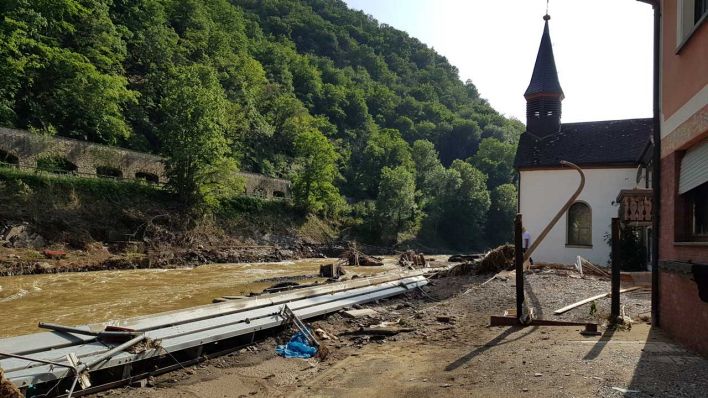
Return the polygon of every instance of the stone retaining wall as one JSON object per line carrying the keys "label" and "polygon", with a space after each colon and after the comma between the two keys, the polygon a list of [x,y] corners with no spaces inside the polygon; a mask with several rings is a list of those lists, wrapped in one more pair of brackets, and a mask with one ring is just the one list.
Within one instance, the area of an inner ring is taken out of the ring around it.
{"label": "stone retaining wall", "polygon": [[[65,138],[37,135],[27,131],[0,127],[0,161],[14,163],[21,168],[37,169],[38,161],[49,156],[65,159],[75,168],[74,173],[86,176],[99,176],[108,172],[121,179],[145,179],[157,183],[166,183],[164,159],[158,156],[125,149]],[[290,181],[283,179],[272,178],[255,173],[239,172],[245,181],[245,194],[265,198],[286,198],[290,196]]]}

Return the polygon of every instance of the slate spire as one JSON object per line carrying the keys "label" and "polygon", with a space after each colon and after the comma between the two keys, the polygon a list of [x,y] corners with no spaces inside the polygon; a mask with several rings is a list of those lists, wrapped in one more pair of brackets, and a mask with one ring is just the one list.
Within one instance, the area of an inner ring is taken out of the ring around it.
{"label": "slate spire", "polygon": [[543,18],[545,22],[542,36],[535,64],[530,83],[524,95],[527,101],[527,131],[540,138],[556,133],[560,130],[561,104],[564,94],[559,81],[553,53],[549,30],[549,23],[550,17],[547,13]]}

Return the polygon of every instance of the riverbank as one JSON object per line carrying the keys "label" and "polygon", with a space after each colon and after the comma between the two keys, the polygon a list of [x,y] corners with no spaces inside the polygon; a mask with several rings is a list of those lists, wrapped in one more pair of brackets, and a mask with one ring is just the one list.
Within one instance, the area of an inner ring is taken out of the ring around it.
{"label": "riverbank", "polygon": [[130,250],[111,251],[108,247],[96,242],[84,250],[61,247],[52,249],[4,248],[0,251],[0,276],[10,276],[99,271],[139,269],[168,269],[194,267],[211,263],[234,263],[274,262],[309,258],[326,257],[341,250],[336,246],[316,244],[301,244],[284,247],[273,245],[251,245],[241,246],[182,248],[178,247],[164,248],[159,252]]}
{"label": "riverbank", "polygon": [[[348,245],[339,224],[302,211],[286,201],[272,201],[249,197],[234,197],[205,212],[196,212],[179,205],[169,193],[160,187],[135,182],[45,174],[35,174],[19,170],[0,168],[0,276],[129,269],[193,267],[208,263],[236,263],[269,262],[338,255]],[[376,247],[376,254],[386,253],[388,249]]]}
{"label": "riverbank", "polygon": [[[97,394],[93,397],[137,398],[276,397],[428,397],[432,396],[461,397],[527,396],[532,397],[620,397],[629,394],[634,397],[701,397],[708,388],[708,381],[702,376],[708,372],[708,361],[676,345],[658,330],[651,327],[644,315],[650,306],[647,294],[634,293],[621,296],[627,315],[635,319],[631,329],[607,330],[603,327],[601,336],[587,337],[580,334],[578,327],[488,327],[489,317],[514,306],[514,278],[500,278],[483,285],[490,275],[466,276],[438,278],[424,293],[414,293],[364,306],[377,311],[377,315],[353,320],[336,313],[312,322],[336,338],[324,341],[331,354],[323,361],[280,358],[275,353],[275,346],[288,338],[291,332],[285,332],[226,356],[209,359],[199,365],[153,378],[142,388],[128,387]],[[598,300],[595,315],[589,312],[590,305],[578,307],[560,316],[552,315],[553,310],[588,296],[609,290],[609,282],[591,277],[573,278],[557,271],[540,271],[527,274],[527,291],[534,296],[534,306],[547,319],[602,320],[609,312],[609,299]],[[382,323],[406,330],[393,336],[358,334],[359,328]]]}

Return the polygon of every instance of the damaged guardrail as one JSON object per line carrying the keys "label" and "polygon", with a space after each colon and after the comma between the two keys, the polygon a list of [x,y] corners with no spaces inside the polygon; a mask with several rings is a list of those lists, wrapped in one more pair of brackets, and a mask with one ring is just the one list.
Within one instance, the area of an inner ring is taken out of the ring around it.
{"label": "damaged guardrail", "polygon": [[[252,297],[232,302],[224,302],[118,321],[79,326],[72,328],[43,323],[56,331],[15,337],[0,340],[0,353],[12,354],[12,358],[0,359],[0,367],[5,370],[5,377],[18,387],[23,388],[40,386],[99,370],[124,367],[122,375],[130,372],[130,363],[181,352],[208,344],[280,326],[287,320],[283,313],[285,305],[299,318],[306,319],[332,312],[354,305],[394,296],[427,285],[426,271],[409,271],[333,283],[289,292]],[[118,327],[139,334],[129,341],[146,339],[152,342],[136,352],[125,352],[123,345],[110,346],[98,338],[109,327]],[[80,372],[66,371],[67,366]],[[77,363],[71,363],[70,357],[76,358]],[[67,363],[63,367],[55,365]]]}

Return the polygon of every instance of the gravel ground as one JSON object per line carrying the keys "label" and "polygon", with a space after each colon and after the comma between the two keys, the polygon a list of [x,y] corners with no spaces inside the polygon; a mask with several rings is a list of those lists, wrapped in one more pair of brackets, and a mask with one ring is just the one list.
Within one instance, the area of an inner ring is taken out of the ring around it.
{"label": "gravel ground", "polygon": [[[602,337],[583,337],[578,327],[489,327],[489,315],[501,315],[505,309],[515,307],[513,272],[481,286],[491,275],[447,277],[436,279],[424,290],[366,306],[380,311],[377,317],[352,320],[335,313],[312,322],[338,338],[325,341],[331,352],[325,361],[282,359],[273,352],[278,339],[270,338],[233,354],[210,360],[198,366],[158,377],[146,388],[123,388],[99,394],[103,396],[127,398],[291,396],[296,397],[428,397],[432,396],[467,397],[529,396],[536,397],[705,397],[708,390],[708,360],[680,347],[646,322],[650,305],[648,293],[622,294],[624,311],[635,320],[631,327],[618,330],[602,329]],[[579,278],[569,276],[563,271],[530,272],[526,277],[528,300],[543,318],[602,322],[609,312],[610,298],[596,300],[597,314],[590,315],[588,303],[555,318],[552,314],[554,310],[584,298],[610,291],[609,281],[591,277]],[[356,334],[357,329],[386,321],[414,331],[386,337]],[[289,336],[287,332],[278,337],[281,341]]]}

